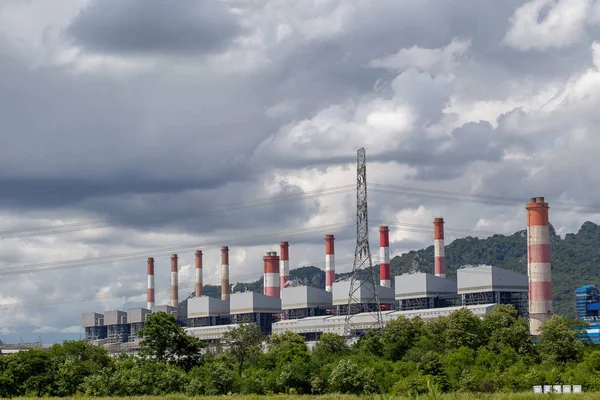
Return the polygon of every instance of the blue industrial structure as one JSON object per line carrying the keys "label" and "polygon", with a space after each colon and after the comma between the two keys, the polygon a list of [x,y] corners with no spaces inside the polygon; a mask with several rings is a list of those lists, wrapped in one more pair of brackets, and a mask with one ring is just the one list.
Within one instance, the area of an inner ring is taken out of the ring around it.
{"label": "blue industrial structure", "polygon": [[577,301],[576,305],[578,317],[579,319],[588,323],[589,327],[586,329],[588,338],[594,343],[600,343],[600,318],[599,314],[600,308],[599,290],[594,285],[586,285],[576,289],[576,295]]}

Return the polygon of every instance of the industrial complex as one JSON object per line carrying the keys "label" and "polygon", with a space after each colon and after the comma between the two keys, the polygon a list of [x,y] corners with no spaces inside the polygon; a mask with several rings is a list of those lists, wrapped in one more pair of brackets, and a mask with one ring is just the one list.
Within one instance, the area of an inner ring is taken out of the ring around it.
{"label": "industrial complex", "polygon": [[176,254],[171,255],[171,300],[169,305],[156,305],[154,294],[154,258],[148,258],[148,288],[146,308],[134,308],[126,311],[112,310],[101,313],[83,313],[82,320],[86,340],[109,348],[116,346],[120,349],[135,349],[139,342],[138,332],[148,315],[160,311],[173,314],[189,334],[209,343],[216,342],[229,330],[245,320],[258,324],[264,334],[292,331],[301,335],[308,341],[318,340],[323,333],[347,334],[345,327],[347,314],[352,314],[350,328],[352,335],[359,335],[376,326],[377,320],[371,311],[378,306],[370,301],[378,297],[383,324],[401,316],[428,319],[450,314],[454,310],[465,307],[481,318],[498,304],[512,304],[520,314],[529,318],[531,335],[537,335],[541,324],[552,317],[552,287],[550,261],[548,206],[543,197],[535,197],[526,204],[527,218],[528,276],[492,266],[465,267],[458,270],[456,280],[446,278],[444,248],[444,219],[435,217],[433,223],[435,262],[434,274],[417,273],[395,276],[393,286],[390,271],[389,227],[380,226],[380,282],[375,288],[378,296],[370,293],[368,286],[351,288],[351,280],[335,281],[335,237],[331,234],[325,235],[325,259],[326,281],[325,290],[313,287],[289,285],[289,265],[290,247],[288,242],[280,242],[280,252],[267,252],[263,258],[264,268],[264,289],[262,294],[251,292],[229,294],[229,247],[221,247],[222,294],[220,299],[203,295],[202,251],[196,251],[195,296],[187,299],[187,315],[177,315],[178,299],[178,258]]}

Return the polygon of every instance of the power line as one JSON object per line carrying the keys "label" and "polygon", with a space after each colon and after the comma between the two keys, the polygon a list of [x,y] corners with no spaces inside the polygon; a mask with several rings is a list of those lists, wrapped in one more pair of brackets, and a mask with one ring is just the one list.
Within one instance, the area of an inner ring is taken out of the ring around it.
{"label": "power line", "polygon": [[[135,252],[89,258],[42,263],[24,265],[0,268],[0,275],[15,275],[36,272],[41,272],[72,268],[76,268],[145,259],[150,253],[156,257],[165,256],[173,252],[184,251],[201,248],[205,251],[220,249],[223,241],[216,241],[207,243],[146,250]],[[337,223],[276,233],[268,235],[256,236],[248,236],[225,241],[230,244],[245,244],[283,237],[291,237],[315,233],[330,229],[343,228],[355,225],[351,220]],[[400,223],[390,223],[380,220],[372,220],[372,222],[392,226],[401,231],[420,233],[430,233],[432,228],[428,225]],[[447,233],[485,235],[492,235],[496,233],[476,230],[447,228]]]}
{"label": "power line", "polygon": [[[38,308],[63,304],[96,301],[108,300],[120,298],[128,298],[146,294],[146,288],[143,289],[123,291],[114,293],[110,293],[102,295],[81,296],[63,299],[59,299],[51,301],[35,302],[19,302],[0,304],[0,311],[11,309],[32,308]],[[240,282],[244,279],[260,279],[257,273],[248,273],[246,274],[236,275],[237,283],[254,283],[252,282]],[[221,282],[219,279],[204,280],[204,285],[211,285],[220,286]],[[193,282],[179,284],[179,289],[194,289],[195,283]],[[338,261],[337,265],[351,265],[354,257],[338,260],[345,262],[339,263]],[[316,266],[323,263],[318,262],[313,263],[305,263],[301,266]],[[155,291],[156,293],[169,292],[171,288],[160,289]]]}
{"label": "power line", "polygon": [[[188,217],[193,218],[202,217],[227,212],[235,211],[251,207],[255,207],[275,203],[309,199],[340,194],[348,193],[352,191],[353,185],[342,185],[333,187],[304,192],[297,194],[280,195],[263,198],[247,202],[227,204],[216,208],[189,215]],[[95,229],[105,228],[113,226],[107,219],[94,220],[58,225],[53,225],[36,228],[0,231],[0,240],[4,240],[16,238],[25,238],[53,234],[57,234],[77,232]],[[137,221],[147,223],[157,222],[163,220],[155,214],[150,216],[138,217]],[[129,222],[134,222],[137,220],[130,220]]]}
{"label": "power line", "polygon": [[192,250],[198,248],[205,250],[209,250],[219,248],[225,241],[229,244],[246,244],[284,237],[292,237],[315,233],[332,229],[336,229],[353,226],[353,221],[340,222],[312,227],[274,233],[267,235],[258,235],[242,237],[228,240],[189,245],[147,250],[129,253],[96,257],[63,261],[42,263],[0,268],[0,275],[11,275],[46,271],[69,268],[76,268],[97,265],[101,265],[116,262],[132,261],[145,258],[150,254],[157,256],[167,255],[172,252]]}
{"label": "power line", "polygon": [[[516,207],[523,208],[524,201],[521,199],[497,196],[493,196],[446,191],[380,184],[372,183],[368,185],[370,191],[387,194],[393,194],[451,201],[499,206]],[[600,213],[600,205],[562,202],[548,200],[553,205],[551,210],[565,212],[588,213]]]}

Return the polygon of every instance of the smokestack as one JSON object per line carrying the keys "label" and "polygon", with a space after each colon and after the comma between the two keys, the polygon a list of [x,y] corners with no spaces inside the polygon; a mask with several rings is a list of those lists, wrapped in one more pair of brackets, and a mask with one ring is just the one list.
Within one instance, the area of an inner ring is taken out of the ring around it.
{"label": "smokestack", "polygon": [[171,307],[178,307],[179,302],[178,301],[178,258],[177,254],[172,254],[171,257]]}
{"label": "smokestack", "polygon": [[264,262],[264,295],[277,298],[280,298],[280,290],[279,283],[280,285],[279,266],[279,258],[276,252],[267,252],[263,258]]}
{"label": "smokestack", "polygon": [[280,291],[284,288],[289,279],[289,244],[286,240],[285,242],[280,242],[280,259],[279,263],[280,277]]}
{"label": "smokestack", "polygon": [[228,246],[222,246],[221,253],[222,251],[221,258],[222,278],[221,287],[222,295],[221,297],[223,301],[230,301],[229,284],[229,251]]}
{"label": "smokestack", "polygon": [[527,237],[529,294],[530,333],[533,335],[538,335],[540,326],[552,317],[553,312],[550,246],[549,213],[549,205],[545,202],[543,197],[530,198],[526,206],[527,214]]}
{"label": "smokestack", "polygon": [[203,287],[202,264],[202,256],[203,254],[201,250],[197,250],[195,253],[195,297],[202,297]]}
{"label": "smokestack", "polygon": [[153,310],[155,306],[155,299],[154,276],[154,257],[149,257],[147,261],[148,288],[147,289],[147,310]]}
{"label": "smokestack", "polygon": [[325,267],[326,277],[326,291],[331,292],[332,290],[332,286],[335,280],[335,266],[334,243],[334,235],[325,235],[326,249],[326,263]]}
{"label": "smokestack", "polygon": [[443,218],[434,218],[434,263],[435,275],[439,277],[446,278],[445,267],[444,237],[444,222]]}
{"label": "smokestack", "polygon": [[390,273],[389,244],[389,230],[388,226],[380,226],[380,285],[387,288],[391,287]]}

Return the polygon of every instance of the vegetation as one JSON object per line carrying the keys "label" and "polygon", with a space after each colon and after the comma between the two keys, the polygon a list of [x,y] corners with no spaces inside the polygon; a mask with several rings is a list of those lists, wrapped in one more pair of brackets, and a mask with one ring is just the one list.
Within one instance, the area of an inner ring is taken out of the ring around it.
{"label": "vegetation", "polygon": [[245,395],[299,394],[316,395],[343,394],[383,396],[377,398],[443,398],[442,393],[453,392],[452,399],[473,398],[459,394],[468,392],[487,393],[531,392],[534,384],[581,384],[585,391],[600,391],[600,347],[586,342],[580,333],[581,323],[558,315],[544,325],[539,340],[533,341],[528,334],[528,321],[519,317],[511,306],[499,306],[481,320],[464,308],[447,316],[428,321],[400,318],[387,324],[380,334],[370,331],[349,347],[341,336],[328,333],[310,352],[300,335],[289,332],[264,338],[252,323],[243,324],[228,333],[220,348],[206,348],[195,339],[187,337],[171,315],[156,313],[148,318],[139,355],[120,355],[112,358],[101,348],[81,342],[65,342],[46,351],[36,349],[0,357],[0,397],[29,396],[152,396],[175,394],[216,396],[230,393]]}
{"label": "vegetation", "polygon": [[[576,301],[574,290],[578,287],[587,284],[593,284],[600,287],[600,276],[597,272],[600,261],[600,226],[591,222],[585,222],[576,234],[568,234],[563,238],[559,237],[551,226],[551,242],[554,309],[557,314],[576,317],[575,305]],[[456,270],[465,265],[492,265],[524,274],[527,274],[527,259],[526,230],[508,236],[502,235],[494,235],[485,239],[470,237],[455,240],[446,247],[445,251],[447,276],[452,279],[456,279]],[[390,260],[392,277],[413,271],[434,273],[434,250],[431,246],[425,249],[407,252]],[[291,280],[297,284],[325,288],[324,270],[311,266],[294,269],[290,271]],[[233,292],[250,291],[262,293],[263,283],[262,278],[252,283],[238,283],[233,288]],[[206,286],[205,291],[208,296],[220,297],[220,286]],[[336,278],[344,278],[347,274],[336,274]],[[181,307],[185,312],[185,301]],[[377,275],[379,269],[375,268]]]}

